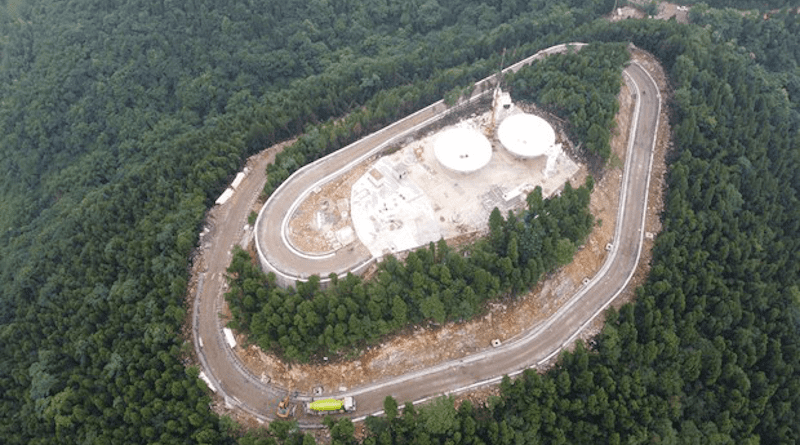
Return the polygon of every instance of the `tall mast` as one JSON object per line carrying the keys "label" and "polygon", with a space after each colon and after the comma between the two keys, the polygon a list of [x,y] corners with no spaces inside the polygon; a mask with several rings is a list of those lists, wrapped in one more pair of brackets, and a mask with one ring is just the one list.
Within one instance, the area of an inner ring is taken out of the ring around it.
{"label": "tall mast", "polygon": [[502,53],[501,60],[496,76],[496,85],[493,94],[492,109],[491,120],[486,132],[487,137],[492,137],[496,124],[496,119],[500,104],[499,102],[501,90],[500,88],[502,81],[503,70],[505,53],[506,53],[506,48],[504,48]]}

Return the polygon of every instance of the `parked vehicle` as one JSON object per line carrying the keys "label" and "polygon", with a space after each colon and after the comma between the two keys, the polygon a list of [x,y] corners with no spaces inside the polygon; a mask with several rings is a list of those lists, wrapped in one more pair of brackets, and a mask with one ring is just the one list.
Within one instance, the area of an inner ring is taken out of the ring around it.
{"label": "parked vehicle", "polygon": [[306,403],[306,413],[314,415],[321,415],[338,413],[353,412],[356,410],[356,403],[354,398],[350,396],[347,396],[341,399],[336,399],[330,398],[318,400],[314,400]]}
{"label": "parked vehicle", "polygon": [[291,395],[287,393],[287,395],[278,405],[276,411],[276,415],[282,419],[286,419],[294,415],[296,407],[294,404],[290,404]]}

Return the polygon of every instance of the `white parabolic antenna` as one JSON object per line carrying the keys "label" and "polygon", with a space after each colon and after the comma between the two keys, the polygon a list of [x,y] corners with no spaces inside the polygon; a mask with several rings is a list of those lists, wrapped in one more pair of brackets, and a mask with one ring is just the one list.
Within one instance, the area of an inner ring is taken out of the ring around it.
{"label": "white parabolic antenna", "polygon": [[436,158],[444,167],[450,170],[462,173],[470,173],[480,169],[490,162],[492,153],[490,141],[479,131],[466,128],[452,128],[441,133],[436,140],[434,150]]}
{"label": "white parabolic antenna", "polygon": [[501,123],[498,129],[498,138],[504,147],[515,156],[523,158],[532,158],[545,155],[549,157],[557,153],[555,145],[555,132],[548,122],[537,116],[523,113],[510,116]]}

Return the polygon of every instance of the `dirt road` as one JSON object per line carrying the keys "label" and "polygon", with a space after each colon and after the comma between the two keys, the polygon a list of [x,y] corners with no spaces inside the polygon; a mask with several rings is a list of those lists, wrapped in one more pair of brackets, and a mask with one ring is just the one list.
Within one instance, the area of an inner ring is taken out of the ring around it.
{"label": "dirt road", "polygon": [[[611,252],[601,271],[561,308],[555,314],[520,337],[498,348],[409,374],[355,388],[345,394],[357,396],[359,410],[353,417],[362,418],[366,415],[379,413],[386,395],[392,395],[400,401],[422,401],[437,395],[454,392],[498,381],[505,374],[515,375],[526,368],[547,362],[574,339],[624,289],[637,265],[641,250],[649,180],[661,101],[657,84],[642,67],[635,63],[625,69],[626,80],[636,93],[636,109],[626,161],[618,220]],[[198,279],[193,318],[193,333],[196,352],[205,375],[229,407],[237,407],[262,421],[272,419],[277,402],[286,394],[286,389],[277,387],[249,373],[234,355],[224,339],[220,318],[225,267],[229,264],[231,248],[244,237],[244,228],[224,226],[224,221],[245,221],[264,183],[263,172],[269,160],[265,158],[251,168],[250,178],[245,180],[231,200],[211,211],[212,222],[220,223],[205,237],[208,241],[204,254],[208,264]],[[360,153],[349,159],[337,159],[333,167],[327,166],[325,159],[317,162],[323,177],[363,157],[370,149],[366,141]],[[406,125],[414,126],[417,119],[429,119],[423,114],[412,118]],[[303,193],[309,189],[292,191],[287,188],[275,193]],[[280,227],[267,224],[268,232],[281,232]],[[318,422],[304,420],[301,425],[309,427],[317,426]],[[421,111],[432,112],[435,105]]]}

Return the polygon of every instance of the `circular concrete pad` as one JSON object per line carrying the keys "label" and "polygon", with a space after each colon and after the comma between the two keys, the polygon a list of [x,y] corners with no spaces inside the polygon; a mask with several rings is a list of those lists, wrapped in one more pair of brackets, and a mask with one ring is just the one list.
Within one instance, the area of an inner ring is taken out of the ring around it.
{"label": "circular concrete pad", "polygon": [[436,158],[446,169],[462,173],[470,173],[479,170],[491,161],[492,150],[490,142],[480,131],[466,128],[452,128],[439,135],[435,143],[434,150]]}
{"label": "circular concrete pad", "polygon": [[501,123],[498,129],[498,137],[503,146],[514,155],[523,158],[531,158],[550,154],[555,143],[555,133],[552,127],[543,119],[537,116],[523,113],[510,116]]}

